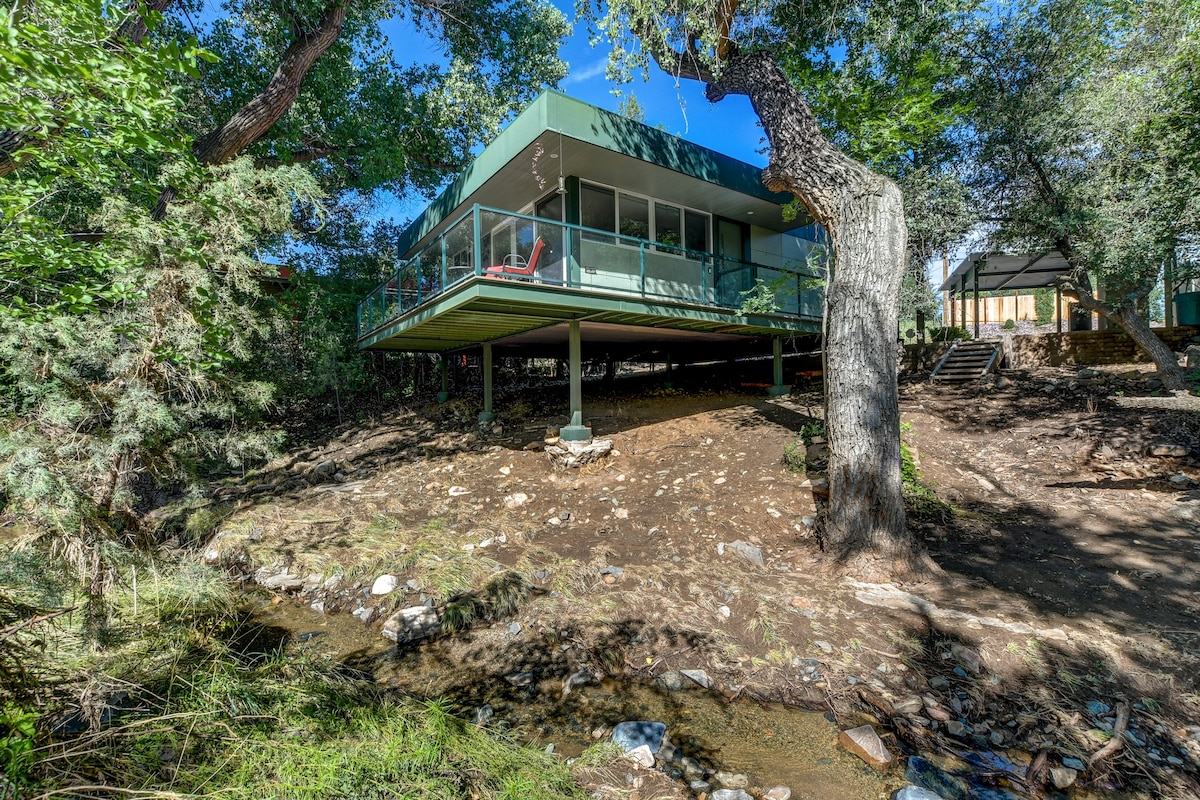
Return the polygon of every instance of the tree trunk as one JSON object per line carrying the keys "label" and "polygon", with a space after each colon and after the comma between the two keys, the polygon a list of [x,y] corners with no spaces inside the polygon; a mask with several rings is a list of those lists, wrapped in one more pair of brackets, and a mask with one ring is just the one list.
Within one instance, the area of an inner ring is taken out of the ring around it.
{"label": "tree trunk", "polygon": [[225,123],[197,140],[193,149],[198,160],[203,164],[218,165],[231,160],[268,131],[293,105],[298,96],[303,80],[314,63],[338,38],[345,20],[349,0],[335,0],[326,9],[314,30],[300,32],[285,51],[276,70],[266,88],[231,116]]}
{"label": "tree trunk", "polygon": [[[1148,322],[1137,313],[1136,302],[1126,302],[1117,308],[1095,297],[1092,291],[1090,278],[1084,269],[1078,268],[1074,274],[1068,276],[1068,285],[1064,293],[1073,295],[1080,307],[1090,312],[1097,312],[1122,328],[1155,365],[1160,379],[1167,390],[1184,390],[1188,388],[1184,370],[1179,364],[1174,353],[1150,328]],[[1077,255],[1067,240],[1059,239],[1058,250],[1070,262]]]}
{"label": "tree trunk", "polygon": [[[266,87],[231,116],[226,122],[198,139],[193,146],[193,152],[199,162],[206,165],[220,165],[231,160],[269,131],[272,126],[288,112],[297,99],[304,79],[315,62],[337,39],[341,32],[351,0],[332,0],[314,29],[299,32],[285,51],[274,74]],[[171,186],[161,193],[153,212],[153,219],[162,219],[168,207],[176,199],[178,192]]]}
{"label": "tree trunk", "polygon": [[762,123],[770,145],[770,164],[764,172],[764,184],[774,191],[790,191],[829,232],[835,262],[826,291],[826,426],[829,445],[829,502],[819,510],[817,528],[836,563],[850,572],[892,574],[923,571],[932,566],[907,528],[902,494],[895,336],[898,322],[899,293],[906,262],[906,230],[901,192],[894,183],[846,156],[823,136],[810,109],[768,53],[730,54],[718,79],[707,86],[708,100],[715,102],[732,93],[748,96]]}

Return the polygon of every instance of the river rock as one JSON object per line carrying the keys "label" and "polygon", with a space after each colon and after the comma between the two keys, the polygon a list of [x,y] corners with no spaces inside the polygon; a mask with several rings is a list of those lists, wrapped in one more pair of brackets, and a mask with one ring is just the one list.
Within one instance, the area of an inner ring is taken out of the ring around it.
{"label": "river rock", "polygon": [[655,762],[655,758],[650,748],[647,744],[643,744],[626,751],[625,757],[646,768],[652,768]]}
{"label": "river rock", "polygon": [[1064,789],[1072,785],[1075,781],[1078,775],[1076,770],[1064,767],[1055,767],[1050,770],[1051,780],[1057,788]]}
{"label": "river rock", "polygon": [[894,713],[909,715],[917,713],[923,708],[924,704],[921,698],[916,696],[910,696],[897,700],[893,707]]}
{"label": "river rock", "polygon": [[859,727],[842,731],[839,737],[839,743],[850,752],[858,756],[873,766],[881,766],[891,763],[893,757],[871,725],[865,725]]}
{"label": "river rock", "polygon": [[1085,765],[1083,761],[1076,758],[1066,757],[1062,759],[1063,766],[1080,771],[1085,770]]}
{"label": "river rock", "polygon": [[266,588],[287,590],[288,589],[295,589],[304,585],[305,579],[299,576],[291,574],[286,568],[284,572],[258,580],[259,584]]}
{"label": "river rock", "polygon": [[742,789],[733,789],[725,788],[716,790],[709,796],[711,800],[754,800],[753,796]]}
{"label": "river rock", "polygon": [[413,641],[428,637],[436,634],[440,627],[440,618],[437,611],[433,608],[421,605],[405,608],[398,611],[385,622],[383,630],[383,636],[399,644]]}
{"label": "river rock", "polygon": [[529,497],[526,493],[518,492],[511,495],[506,495],[502,501],[506,509],[514,509],[524,505],[529,501]]}
{"label": "river rock", "polygon": [[765,566],[762,550],[758,547],[740,540],[736,540],[727,546],[727,547],[740,557],[752,564],[761,568]]}
{"label": "river rock", "polygon": [[645,744],[649,748],[651,753],[657,753],[661,746],[666,730],[666,725],[662,723],[643,721],[626,721],[615,726],[611,735],[611,740],[627,752]]}
{"label": "river rock", "polygon": [[594,439],[589,443],[560,441],[545,448],[547,455],[555,469],[562,470],[582,467],[605,458],[613,449],[613,444],[611,440],[603,439]]}
{"label": "river rock", "polygon": [[657,682],[662,686],[669,691],[680,691],[684,685],[684,679],[681,673],[676,670],[670,670],[657,677]]}
{"label": "river rock", "polygon": [[563,679],[562,686],[562,696],[565,697],[570,694],[574,686],[585,685],[591,682],[593,678],[591,671],[586,666],[568,676]]}
{"label": "river rock", "polygon": [[953,658],[963,665],[967,669],[971,672],[978,674],[981,669],[981,662],[978,653],[969,647],[956,643],[951,645],[950,652]]}
{"label": "river rock", "polygon": [[380,576],[372,583],[371,594],[378,596],[387,595],[396,589],[398,582],[397,577],[389,574],[385,574]]}
{"label": "river rock", "polygon": [[910,756],[907,761],[904,778],[916,786],[927,789],[944,800],[968,800],[970,796],[970,787],[966,781],[942,770],[926,759],[916,756]]}
{"label": "river rock", "polygon": [[738,790],[746,788],[749,784],[749,776],[742,773],[733,773],[722,771],[717,771],[714,776],[715,780],[728,790]]}
{"label": "river rock", "polygon": [[936,793],[924,788],[917,786],[908,786],[896,791],[891,797],[891,800],[944,800],[941,796]]}
{"label": "river rock", "polygon": [[781,786],[776,786],[766,792],[763,796],[763,800],[790,800],[792,793],[789,787]]}
{"label": "river rock", "polygon": [[705,689],[710,688],[710,678],[704,670],[683,669],[679,671],[681,675],[696,684]]}

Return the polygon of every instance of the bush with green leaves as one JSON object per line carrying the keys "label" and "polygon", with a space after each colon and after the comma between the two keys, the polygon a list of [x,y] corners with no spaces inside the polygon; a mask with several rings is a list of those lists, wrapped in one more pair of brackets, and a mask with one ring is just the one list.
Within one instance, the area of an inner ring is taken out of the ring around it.
{"label": "bush with green leaves", "polygon": [[965,329],[954,326],[945,326],[936,328],[930,330],[929,336],[931,341],[937,341],[948,342],[956,339],[963,340],[970,340],[972,337],[971,333]]}

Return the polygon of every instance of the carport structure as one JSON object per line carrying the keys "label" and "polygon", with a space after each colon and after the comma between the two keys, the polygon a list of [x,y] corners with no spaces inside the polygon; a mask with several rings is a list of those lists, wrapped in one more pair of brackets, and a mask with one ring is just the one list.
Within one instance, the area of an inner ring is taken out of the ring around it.
{"label": "carport structure", "polygon": [[[949,293],[952,305],[954,296],[958,296],[957,308],[951,305],[950,323],[960,322],[959,327],[967,329],[967,297],[970,292],[973,305],[974,335],[977,339],[980,334],[979,296],[981,291],[992,292],[1051,287],[1070,268],[1065,259],[1058,252],[1027,254],[973,252],[968,254],[945,280],[937,291]],[[1056,286],[1056,309],[1062,309],[1062,288]],[[1062,333],[1062,313],[1057,313],[1058,332]]]}

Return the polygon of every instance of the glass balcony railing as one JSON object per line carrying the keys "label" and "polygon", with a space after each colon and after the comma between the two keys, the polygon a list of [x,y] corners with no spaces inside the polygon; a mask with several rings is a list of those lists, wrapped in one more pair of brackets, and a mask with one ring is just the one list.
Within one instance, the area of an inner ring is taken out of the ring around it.
{"label": "glass balcony railing", "polygon": [[812,242],[807,263],[770,267],[628,236],[476,205],[407,261],[358,305],[358,332],[360,337],[426,304],[465,281],[477,278],[517,280],[544,285],[611,292],[615,295],[676,301],[733,310],[746,309],[807,319],[820,319],[823,294],[818,282],[825,249]]}

